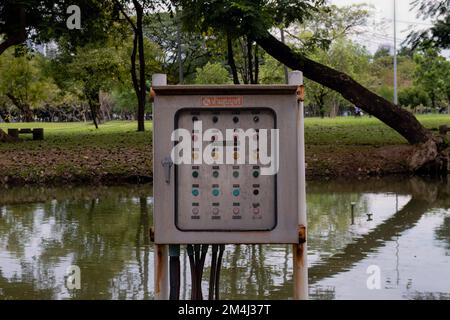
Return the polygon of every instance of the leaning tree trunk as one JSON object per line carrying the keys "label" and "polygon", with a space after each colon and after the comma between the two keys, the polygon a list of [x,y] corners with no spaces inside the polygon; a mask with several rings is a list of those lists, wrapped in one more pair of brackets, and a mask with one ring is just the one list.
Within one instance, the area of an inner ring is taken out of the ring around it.
{"label": "leaning tree trunk", "polygon": [[442,138],[434,137],[431,132],[421,125],[417,119],[409,112],[397,106],[367,89],[352,78],[346,74],[314,61],[299,53],[294,51],[286,45],[267,32],[266,34],[257,38],[256,41],[266,52],[279,61],[292,69],[302,71],[306,77],[339,93],[346,99],[370,114],[374,116],[403,136],[410,144],[416,145],[416,149],[409,160],[409,163],[412,170],[417,171],[426,167],[433,167],[433,170],[448,170],[448,160],[449,154],[448,150],[444,150],[446,146]]}

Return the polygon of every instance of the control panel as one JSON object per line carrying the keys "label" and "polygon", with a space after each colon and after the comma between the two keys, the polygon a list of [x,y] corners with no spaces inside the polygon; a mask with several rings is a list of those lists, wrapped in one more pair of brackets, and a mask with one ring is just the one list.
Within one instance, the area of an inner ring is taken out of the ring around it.
{"label": "control panel", "polygon": [[[267,231],[274,229],[277,221],[276,192],[276,183],[277,175],[261,175],[260,149],[271,150],[271,137],[272,129],[276,129],[275,113],[270,109],[256,108],[252,109],[196,109],[180,110],[176,116],[177,128],[187,129],[191,135],[191,163],[177,165],[175,169],[176,203],[176,224],[178,229],[182,231]],[[260,130],[264,130],[264,134],[268,136],[266,148],[260,148]],[[209,155],[212,160],[210,164],[203,164]]]}
{"label": "control panel", "polygon": [[299,243],[299,150],[297,85],[214,85],[202,86],[174,85],[161,85],[152,87],[154,93],[153,138],[154,222],[155,244],[232,244]]}

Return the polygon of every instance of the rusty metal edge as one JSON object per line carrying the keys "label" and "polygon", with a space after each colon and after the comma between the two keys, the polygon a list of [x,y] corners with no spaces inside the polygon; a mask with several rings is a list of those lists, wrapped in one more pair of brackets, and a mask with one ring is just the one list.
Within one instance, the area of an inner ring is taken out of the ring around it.
{"label": "rusty metal edge", "polygon": [[200,86],[196,85],[169,85],[167,86],[156,86],[152,87],[153,92],[152,95],[222,95],[245,94],[264,95],[268,94],[277,95],[295,94],[299,87],[295,85],[204,85]]}

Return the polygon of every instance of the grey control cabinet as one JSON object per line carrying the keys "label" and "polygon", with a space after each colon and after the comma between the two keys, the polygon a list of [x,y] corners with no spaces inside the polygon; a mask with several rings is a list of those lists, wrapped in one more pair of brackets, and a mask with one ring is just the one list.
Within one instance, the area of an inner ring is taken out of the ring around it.
{"label": "grey control cabinet", "polygon": [[[153,88],[155,94],[153,134],[154,209],[155,242],[159,244],[207,244],[298,243],[298,164],[297,117],[297,86],[283,85],[275,86],[247,85],[231,86],[157,86]],[[175,160],[174,155],[178,155],[187,161]],[[267,145],[266,151],[261,150],[261,145]]]}

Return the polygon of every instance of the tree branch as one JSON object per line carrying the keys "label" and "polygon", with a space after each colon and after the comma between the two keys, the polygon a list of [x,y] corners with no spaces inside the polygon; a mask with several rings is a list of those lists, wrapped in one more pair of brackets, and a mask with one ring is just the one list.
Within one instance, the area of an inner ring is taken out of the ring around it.
{"label": "tree branch", "polygon": [[267,32],[266,34],[261,36],[256,39],[257,43],[269,54],[276,59],[292,69],[302,71],[306,77],[339,93],[346,99],[377,118],[402,135],[409,143],[414,144],[426,142],[432,137],[431,133],[419,123],[417,119],[409,112],[393,104],[364,87],[346,74],[314,61],[301,54],[294,51]]}
{"label": "tree branch", "polygon": [[113,1],[116,5],[116,6],[119,10],[124,16],[125,18],[128,22],[132,28],[135,33],[136,31],[136,26],[130,17],[128,16],[123,7],[118,0],[113,0]]}
{"label": "tree branch", "polygon": [[227,49],[228,63],[230,67],[232,72],[233,80],[234,84],[240,84],[236,66],[234,58],[234,55],[232,41],[231,37],[228,33],[227,35]]}
{"label": "tree branch", "polygon": [[0,44],[0,55],[7,49],[12,46],[21,44],[22,43],[26,40],[27,36],[26,31],[26,15],[25,10],[21,5],[18,9],[19,23],[19,28],[16,34],[12,36],[9,36],[6,40],[1,43]]}

